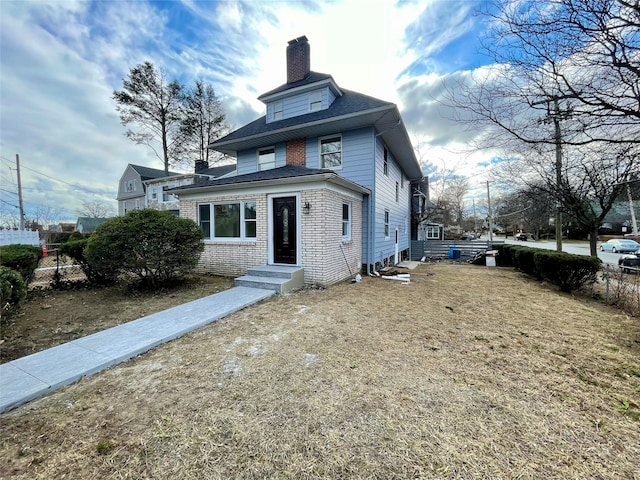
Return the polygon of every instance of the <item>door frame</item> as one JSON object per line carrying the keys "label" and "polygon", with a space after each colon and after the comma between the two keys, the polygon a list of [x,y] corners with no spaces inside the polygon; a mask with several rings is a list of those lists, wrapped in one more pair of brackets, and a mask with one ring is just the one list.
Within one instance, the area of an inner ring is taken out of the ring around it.
{"label": "door frame", "polygon": [[[301,232],[302,228],[300,192],[289,192],[287,193],[267,194],[268,216],[268,239],[267,243],[268,255],[268,265],[278,265],[301,266],[302,237]],[[274,260],[275,239],[274,228],[274,221],[273,200],[276,198],[282,198],[285,197],[295,197],[296,207],[296,259],[295,264],[277,264]]]}

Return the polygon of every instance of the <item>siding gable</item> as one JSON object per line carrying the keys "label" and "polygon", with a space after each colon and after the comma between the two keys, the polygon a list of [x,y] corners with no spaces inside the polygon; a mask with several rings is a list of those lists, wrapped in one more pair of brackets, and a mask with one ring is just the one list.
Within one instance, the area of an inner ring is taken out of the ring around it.
{"label": "siding gable", "polygon": [[[266,123],[270,123],[280,120],[295,117],[316,111],[324,110],[328,109],[336,98],[335,94],[331,92],[328,86],[323,87],[281,98],[267,103]],[[311,105],[312,101],[320,101],[320,107],[311,111]],[[275,117],[276,112],[280,117]]]}

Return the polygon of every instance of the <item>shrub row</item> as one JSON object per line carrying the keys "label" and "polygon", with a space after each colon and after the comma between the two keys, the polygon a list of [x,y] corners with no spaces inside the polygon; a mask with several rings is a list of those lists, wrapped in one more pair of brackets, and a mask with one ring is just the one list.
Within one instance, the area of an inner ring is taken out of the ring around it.
{"label": "shrub row", "polygon": [[26,284],[32,280],[39,261],[43,257],[42,248],[30,245],[19,245],[8,245],[0,247],[0,265],[12,269],[19,273]]}
{"label": "shrub row", "polygon": [[517,245],[504,244],[495,246],[498,251],[497,262],[498,266],[511,266],[540,280],[546,280],[560,287],[563,292],[570,292],[579,289],[596,281],[598,272],[601,267],[601,260],[596,257],[577,255]]}

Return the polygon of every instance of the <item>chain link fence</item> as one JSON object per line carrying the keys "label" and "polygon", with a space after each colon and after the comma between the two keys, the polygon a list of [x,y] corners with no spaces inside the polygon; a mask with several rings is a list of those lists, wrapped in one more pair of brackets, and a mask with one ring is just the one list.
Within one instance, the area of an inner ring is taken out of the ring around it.
{"label": "chain link fence", "polygon": [[48,288],[59,288],[65,284],[86,281],[87,279],[80,266],[69,257],[61,254],[54,244],[47,247],[46,256],[42,257],[35,271],[34,277],[28,287],[30,290]]}

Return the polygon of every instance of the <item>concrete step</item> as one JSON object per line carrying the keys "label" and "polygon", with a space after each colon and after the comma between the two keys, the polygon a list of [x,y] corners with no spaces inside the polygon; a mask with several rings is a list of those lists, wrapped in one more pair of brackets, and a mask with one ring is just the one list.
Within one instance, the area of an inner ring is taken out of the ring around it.
{"label": "concrete step", "polygon": [[304,269],[298,267],[278,266],[259,266],[248,269],[247,275],[235,279],[235,285],[270,290],[280,293],[286,293],[304,286]]}
{"label": "concrete step", "polygon": [[254,276],[261,276],[277,278],[284,278],[291,279],[303,272],[302,268],[293,266],[273,265],[262,265],[249,268],[247,271],[247,275]]}

